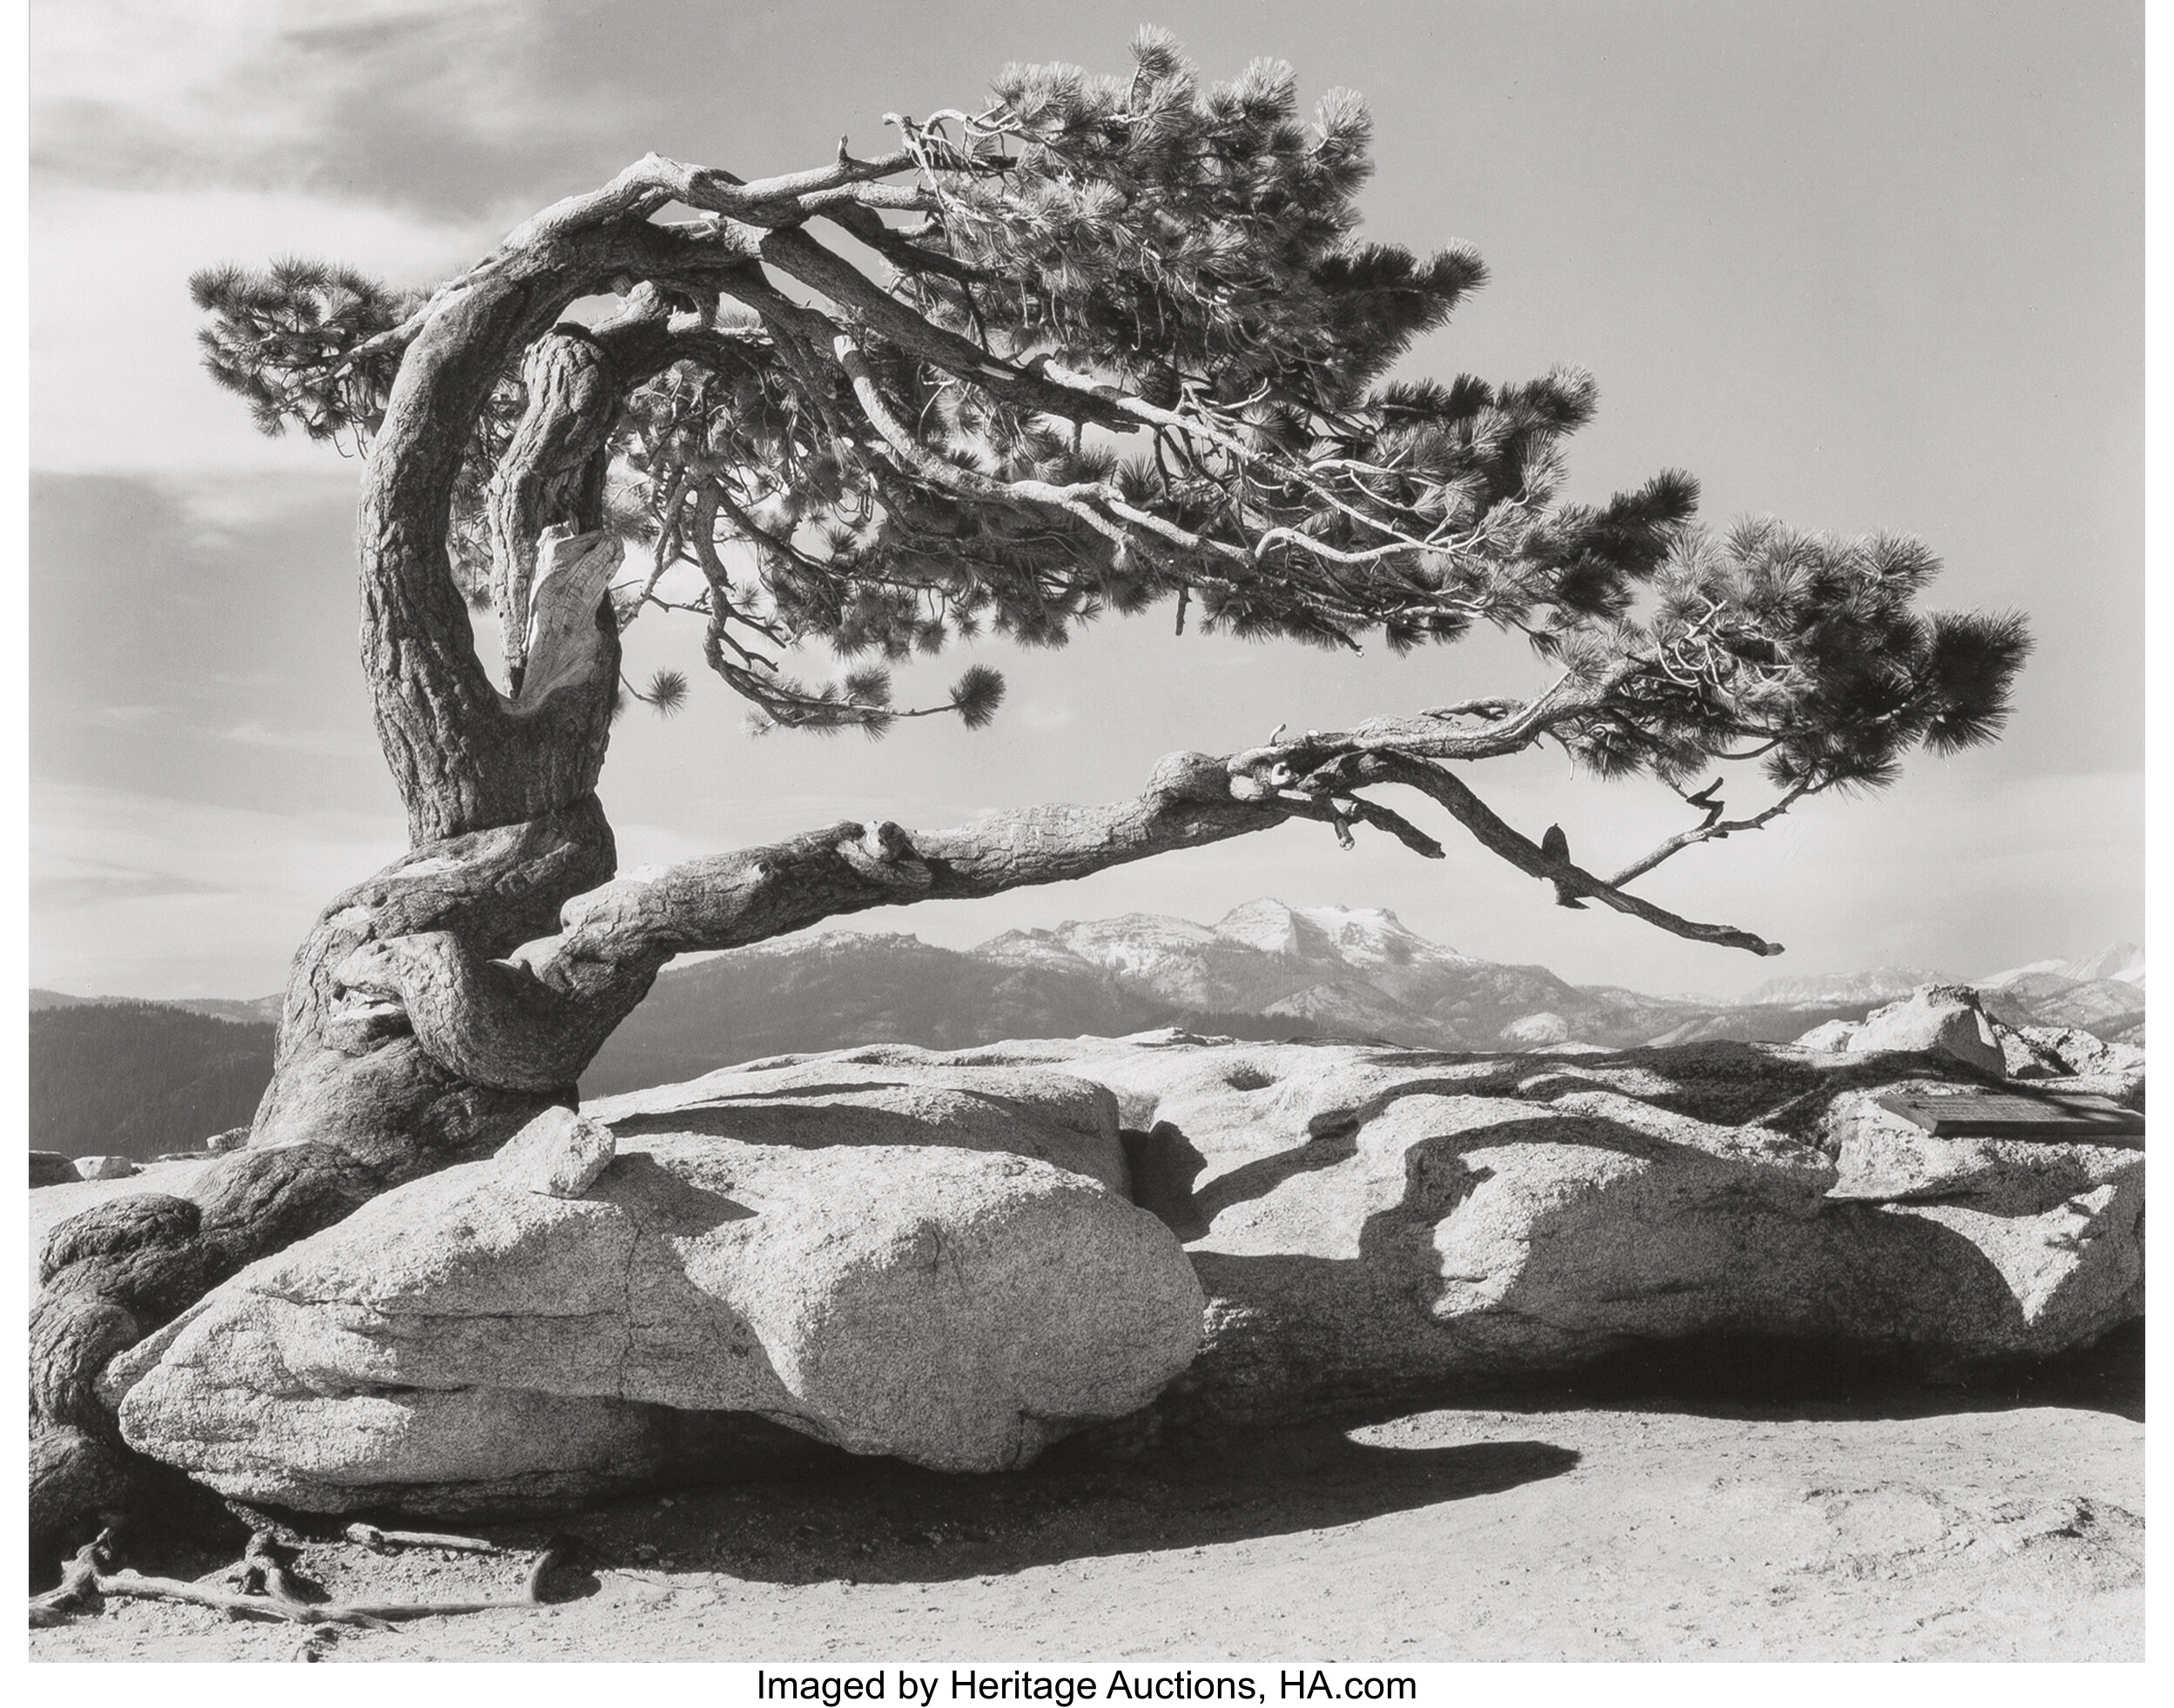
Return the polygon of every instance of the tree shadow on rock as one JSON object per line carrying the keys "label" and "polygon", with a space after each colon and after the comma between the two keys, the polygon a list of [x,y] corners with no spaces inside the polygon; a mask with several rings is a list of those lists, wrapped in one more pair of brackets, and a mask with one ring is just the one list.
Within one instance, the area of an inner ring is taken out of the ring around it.
{"label": "tree shadow on rock", "polygon": [[[1631,1071],[1657,1083],[1631,1093],[1656,1107],[1719,1126],[1757,1126],[1805,1140],[1817,1140],[1831,1105],[1848,1092],[1895,1089],[1905,1083],[1935,1082],[1972,1088],[2006,1082],[1941,1052],[1880,1051],[1822,1060],[1790,1057],[1769,1044],[1713,1039],[1687,1045],[1635,1047],[1565,1065],[1566,1070]],[[1527,1094],[1554,1095],[1554,1090],[1545,1085],[1529,1087]]]}
{"label": "tree shadow on rock", "polygon": [[[1062,1112],[1021,1099],[968,1086],[920,1085],[874,1080],[772,1087],[717,1097],[663,1111],[620,1116],[609,1123],[619,1139],[690,1135],[731,1140],[749,1144],[818,1150],[845,1146],[932,1147],[959,1137],[959,1117],[949,1111],[885,1107],[865,1103],[825,1103],[817,1099],[892,1092],[933,1093],[936,1097],[977,1106],[999,1121],[1016,1124],[1024,1133],[1062,1131]],[[985,1142],[1001,1126],[982,1129]],[[978,1136],[970,1124],[966,1137]]]}
{"label": "tree shadow on rock", "polygon": [[629,1211],[650,1237],[696,1238],[723,1224],[754,1218],[756,1210],[725,1194],[709,1189],[663,1166],[654,1155],[641,1152],[626,1152],[616,1155],[587,1195],[595,1201],[612,1203]]}
{"label": "tree shadow on rock", "polygon": [[[1212,1342],[1156,1405],[1162,1419],[1186,1430],[1351,1416],[1355,1406],[1492,1404],[1523,1388],[1532,1409],[1652,1399],[1662,1409],[1785,1407],[1804,1415],[1920,1415],[2001,1404],[2078,1403],[2137,1415],[2141,1388],[2111,1363],[2086,1376],[2083,1364],[1998,1355],[2034,1335],[2009,1278],[1971,1238],[1928,1217],[1825,1198],[1815,1158],[1802,1170],[1719,1153],[1602,1117],[1507,1106],[1501,1120],[1410,1143],[1399,1201],[1364,1218],[1353,1257],[1194,1250],[1194,1262],[1222,1319],[1242,1327]],[[1242,1193],[1217,1182],[1181,1205],[1155,1207],[1182,1234],[1203,1232],[1204,1216],[1352,1156],[1352,1129],[1317,1116],[1312,1141],[1251,1163]],[[1510,1157],[1526,1177],[1471,1234],[1444,1244],[1443,1223],[1493,1180],[1498,1160]],[[1600,1155],[1651,1165],[1632,1173],[1585,1161]],[[1162,1148],[1174,1152],[1183,1136],[1163,1124]],[[1457,1288],[1473,1288],[1468,1303],[1444,1309]],[[1294,1237],[1314,1233],[1295,1211]]]}

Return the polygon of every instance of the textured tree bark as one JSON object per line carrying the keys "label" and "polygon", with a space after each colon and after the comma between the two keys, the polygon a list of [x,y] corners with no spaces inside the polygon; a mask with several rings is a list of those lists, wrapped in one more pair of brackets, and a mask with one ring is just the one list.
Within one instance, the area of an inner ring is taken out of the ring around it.
{"label": "textured tree bark", "polygon": [[375,1167],[416,1173],[430,1160],[451,1160],[503,1138],[546,1103],[569,1100],[580,1063],[532,1094],[479,1085],[424,1051],[407,1014],[341,972],[388,943],[428,934],[454,939],[485,963],[555,929],[559,910],[568,899],[609,879],[615,867],[614,844],[601,806],[589,795],[568,809],[516,824],[422,844],[380,873],[330,903],[297,952],[283,1009],[273,1075],[252,1124],[252,1147],[327,1141]]}
{"label": "textured tree bark", "polygon": [[[49,1240],[30,1325],[32,1560],[51,1561],[67,1541],[138,1507],[158,1475],[126,1451],[95,1383],[104,1365],[243,1266],[336,1221],[392,1184],[492,1149],[546,1106],[571,1102],[585,1055],[512,1086],[480,1081],[427,1047],[404,1012],[341,972],[416,938],[460,944],[464,962],[481,965],[555,929],[562,904],[612,877],[615,844],[593,789],[604,758],[618,669],[618,642],[594,541],[604,444],[629,380],[655,370],[669,343],[661,319],[606,336],[550,331],[567,302],[633,265],[669,273],[689,258],[648,229],[574,232],[485,265],[434,305],[404,359],[367,466],[358,528],[364,661],[382,748],[408,811],[411,852],[329,904],[295,955],[283,1009],[274,1070],[244,1151],[206,1166],[190,1200],[143,1194],[70,1219]],[[507,542],[525,532],[508,629],[526,649],[539,538],[562,558],[551,616],[552,679],[528,694],[500,695],[481,666],[446,549],[454,485],[477,414],[507,363],[533,347],[531,403],[493,500],[493,526]]]}
{"label": "textured tree bark", "polygon": [[[372,688],[376,730],[417,843],[537,818],[594,793],[607,745],[619,662],[616,627],[602,602],[596,614],[599,669],[537,703],[518,705],[498,693],[477,656],[467,608],[453,577],[448,544],[454,489],[477,416],[508,366],[534,346],[535,388],[509,455],[495,474],[490,526],[523,577],[546,523],[596,527],[602,444],[629,387],[670,358],[675,345],[661,316],[592,333],[555,327],[568,304],[617,279],[704,280],[711,290],[737,263],[730,243],[713,238],[699,243],[638,220],[556,232],[502,250],[440,296],[405,353],[368,458],[358,518],[362,662]],[[507,608],[508,635],[526,636],[527,614]]]}
{"label": "textured tree bark", "polygon": [[484,961],[554,929],[562,904],[612,875],[614,844],[601,808],[590,796],[532,821],[426,843],[328,904],[297,952],[284,1005],[273,1080],[259,1105],[249,1147],[204,1166],[187,1200],[148,1194],[120,1200],[61,1223],[46,1245],[30,1324],[33,1562],[50,1567],[75,1532],[126,1516],[147,1484],[147,1469],[125,1449],[95,1384],[104,1365],[242,1267],[335,1222],[391,1185],[492,1150],[546,1106],[573,1103],[581,1060],[570,1060],[547,1083],[520,1089],[479,1083],[427,1052],[402,1012],[339,977],[342,965],[382,944],[425,935],[458,942]]}
{"label": "textured tree bark", "polygon": [[[283,1008],[274,1070],[245,1151],[205,1166],[187,1200],[148,1194],[115,1200],[62,1224],[47,1242],[30,1328],[33,1550],[49,1560],[126,1510],[146,1486],[97,1389],[104,1365],[246,1265],[333,1223],[387,1187],[495,1148],[542,1108],[574,1101],[577,1076],[676,953],[753,944],[845,913],[912,900],[985,896],[1310,818],[1349,842],[1352,823],[1373,824],[1432,858],[1440,846],[1355,787],[1385,781],[1422,788],[1513,864],[1682,934],[1771,952],[1750,934],[1679,919],[1543,852],[1493,816],[1436,763],[1513,752],[1603,701],[1613,681],[1563,681],[1528,705],[1491,702],[1227,756],[1170,755],[1136,797],[1100,806],[1037,806],[932,834],[849,823],[762,847],[682,864],[648,881],[616,880],[614,838],[596,797],[619,676],[619,635],[605,588],[618,551],[598,530],[604,457],[623,400],[638,382],[681,354],[744,365],[723,333],[671,333],[663,306],[674,287],[739,295],[790,331],[799,311],[760,278],[758,253],[895,330],[902,345],[971,366],[998,396],[1082,417],[1081,392],[1028,371],[991,368],[975,348],[831,272],[823,251],[793,232],[649,225],[667,197],[768,225],[780,198],[873,170],[842,158],[809,179],[743,187],[651,158],[601,192],[549,209],[429,303],[407,346],[369,457],[358,520],[362,656],[381,746],[407,812],[411,851],[328,904],[296,953]],[[489,487],[488,535],[511,692],[500,693],[481,663],[448,555],[451,505],[480,410],[518,359],[525,411]],[[576,297],[643,282],[621,321],[589,332],[555,324]]]}
{"label": "textured tree bark", "polygon": [[612,362],[596,338],[579,328],[561,328],[532,345],[522,367],[527,406],[512,442],[501,460],[492,483],[489,525],[494,562],[493,602],[501,626],[510,692],[519,696],[527,661],[529,599],[542,529],[555,522],[592,527],[600,509],[606,436],[619,408],[620,394]]}

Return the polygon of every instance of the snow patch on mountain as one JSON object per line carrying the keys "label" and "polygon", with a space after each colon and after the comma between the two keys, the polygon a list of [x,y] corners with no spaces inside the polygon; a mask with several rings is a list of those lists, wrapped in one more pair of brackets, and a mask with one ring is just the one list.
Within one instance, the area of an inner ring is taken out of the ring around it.
{"label": "snow patch on mountain", "polygon": [[1275,955],[1309,959],[1333,959],[1354,966],[1402,965],[1416,960],[1460,963],[1469,959],[1412,931],[1387,909],[1337,907],[1294,908],[1278,900],[1263,898],[1234,909],[1214,927],[1216,936]]}
{"label": "snow patch on mountain", "polygon": [[2143,945],[2124,941],[2072,960],[2041,960],[1989,975],[1974,981],[1980,988],[2002,988],[2032,975],[2047,975],[2080,984],[2103,980],[2114,980],[2142,986],[2145,981],[2145,956]]}
{"label": "snow patch on mountain", "polygon": [[1566,1041],[1572,1037],[1572,1026],[1563,1016],[1551,1012],[1542,1012],[1523,1017],[1504,1027],[1500,1034],[1504,1041],[1516,1047],[1525,1048]]}
{"label": "snow patch on mountain", "polygon": [[1428,1039],[1436,1029],[1425,1019],[1361,982],[1336,982],[1312,985],[1276,1001],[1263,1011],[1268,1017],[1303,1021],[1316,1032],[1341,1036],[1376,1037],[1401,1043]]}

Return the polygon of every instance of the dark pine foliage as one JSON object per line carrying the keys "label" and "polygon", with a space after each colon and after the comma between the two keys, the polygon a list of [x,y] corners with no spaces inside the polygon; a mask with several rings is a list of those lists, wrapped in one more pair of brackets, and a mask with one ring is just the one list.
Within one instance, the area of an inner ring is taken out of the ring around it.
{"label": "dark pine foliage", "polygon": [[[2030,642],[2019,615],[1920,611],[1939,563],[1922,544],[1883,535],[1843,541],[1754,519],[1715,536],[1697,527],[1698,483],[1671,468],[1609,498],[1569,497],[1565,447],[1599,405],[1594,379],[1572,368],[1517,382],[1398,373],[1414,346],[1486,281],[1480,258],[1457,244],[1426,254],[1363,239],[1357,197],[1371,174],[1371,120],[1358,97],[1336,91],[1305,116],[1290,67],[1262,60],[1227,84],[1205,84],[1168,36],[1143,30],[1115,77],[1060,64],[1006,66],[978,109],[892,118],[905,147],[877,202],[827,205],[797,233],[830,270],[797,299],[749,276],[698,303],[622,279],[626,310],[666,315],[687,353],[630,387],[610,447],[606,526],[652,553],[653,574],[614,590],[621,623],[662,602],[650,591],[674,562],[699,568],[705,662],[755,708],[752,726],[883,733],[901,718],[945,711],[980,728],[1001,703],[1002,679],[978,664],[934,707],[896,705],[890,667],[993,632],[1026,647],[1060,646],[1085,622],[1174,601],[1179,627],[1338,648],[1454,642],[1481,625],[1524,633],[1540,656],[1607,691],[1592,716],[1552,732],[1595,775],[1650,774],[1679,787],[1721,760],[1755,760],[1786,796],[1882,787],[1916,746],[1943,753],[1996,738]],[[267,430],[291,420],[317,437],[371,431],[397,366],[393,329],[416,303],[338,268],[287,261],[260,275],[225,268],[195,281],[212,373],[246,396]],[[476,422],[452,519],[458,578],[479,599],[492,572],[481,519],[494,465],[524,403],[516,361]],[[684,699],[685,678],[670,672],[630,695],[668,714]],[[843,662],[831,681],[790,675],[796,649],[829,651]]]}
{"label": "dark pine foliage", "polygon": [[395,326],[417,299],[399,295],[348,268],[289,258],[260,272],[230,266],[200,272],[190,281],[193,300],[212,318],[199,336],[205,368],[219,383],[246,399],[258,427],[275,436],[291,421],[313,439],[335,440],[343,430],[367,432],[375,427],[399,360],[396,351],[357,357],[367,340]]}

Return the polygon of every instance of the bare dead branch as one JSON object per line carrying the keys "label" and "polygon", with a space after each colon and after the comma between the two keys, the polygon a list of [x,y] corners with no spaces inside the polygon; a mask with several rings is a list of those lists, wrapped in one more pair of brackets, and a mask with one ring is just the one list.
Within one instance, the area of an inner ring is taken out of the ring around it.
{"label": "bare dead branch", "polygon": [[1821,791],[1826,786],[1825,783],[1799,784],[1769,807],[1748,818],[1726,822],[1712,817],[1706,824],[1666,840],[1652,851],[1616,873],[1607,881],[1612,887],[1619,887],[1659,865],[1681,850],[1708,840],[1724,839],[1733,833],[1759,830],[1788,810],[1797,801]]}
{"label": "bare dead branch", "polygon": [[1768,956],[1783,953],[1783,946],[1736,928],[1691,921],[1620,890],[1571,863],[1553,859],[1494,814],[1468,787],[1444,768],[1391,752],[1363,755],[1356,767],[1362,780],[1404,783],[1436,798],[1487,848],[1528,874],[1553,882],[1565,895],[1590,896],[1613,910],[1637,917],[1672,934]]}
{"label": "bare dead branch", "polygon": [[[206,1607],[238,1617],[264,1619],[303,1625],[342,1625],[387,1630],[394,1623],[415,1618],[532,1609],[542,1604],[541,1590],[545,1576],[579,1544],[575,1537],[554,1537],[533,1562],[518,1598],[437,1603],[347,1603],[310,1601],[289,1569],[285,1552],[263,1531],[252,1536],[238,1575],[247,1587],[239,1592],[187,1581],[146,1576],[125,1569],[109,1574],[100,1569],[111,1555],[112,1533],[108,1530],[78,1552],[65,1568],[62,1585],[30,1603],[31,1624],[58,1623],[72,1612],[94,1610],[100,1597],[155,1600]],[[427,1545],[488,1549],[489,1545],[456,1538],[430,1537]]]}
{"label": "bare dead branch", "polygon": [[367,1523],[358,1523],[347,1525],[344,1533],[349,1540],[379,1553],[416,1547],[469,1553],[496,1554],[505,1551],[496,1544],[484,1540],[447,1534],[380,1530]]}

